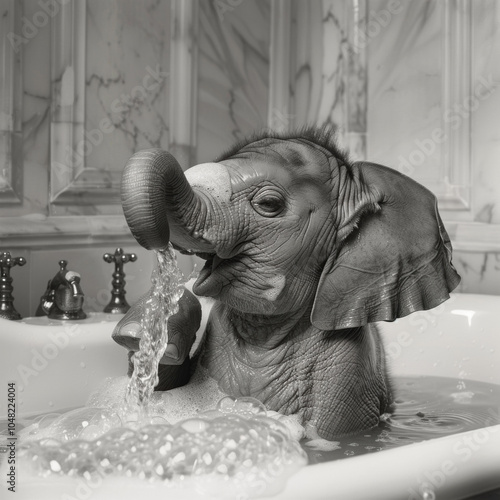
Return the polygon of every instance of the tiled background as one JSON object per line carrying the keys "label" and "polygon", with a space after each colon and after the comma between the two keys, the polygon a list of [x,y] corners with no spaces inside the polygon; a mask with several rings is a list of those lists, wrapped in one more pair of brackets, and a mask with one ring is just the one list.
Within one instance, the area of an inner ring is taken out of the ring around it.
{"label": "tiled background", "polygon": [[[420,0],[312,0],[305,2],[294,0],[191,1],[187,0],[82,0],[66,2],[56,11],[45,13],[36,0],[0,0],[2,12],[2,91],[0,137],[0,249],[27,257],[27,266],[13,270],[16,306],[23,316],[34,314],[40,297],[62,258],[69,260],[69,267],[81,273],[87,310],[100,310],[109,298],[112,267],[102,261],[102,254],[119,246],[139,254],[139,261],[126,267],[130,303],[147,290],[153,261],[151,253],[139,248],[127,230],[119,204],[119,172],[132,153],[140,148],[157,147],[173,150],[183,165],[210,160],[244,135],[268,127],[282,129],[313,123],[336,123],[340,139],[356,158],[365,158],[402,170],[434,190],[439,197],[441,212],[455,248],[454,262],[463,279],[459,291],[500,294],[500,137],[498,123],[500,107],[500,6],[496,0]],[[193,261],[182,256],[182,266],[188,274]],[[443,130],[447,139],[432,140],[436,130]]]}

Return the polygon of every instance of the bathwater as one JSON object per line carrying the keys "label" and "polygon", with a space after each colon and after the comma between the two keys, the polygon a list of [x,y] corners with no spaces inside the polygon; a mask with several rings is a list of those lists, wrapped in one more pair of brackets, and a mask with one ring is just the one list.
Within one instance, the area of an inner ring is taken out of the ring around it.
{"label": "bathwater", "polygon": [[[474,430],[499,423],[500,385],[438,377],[400,377],[393,381],[396,398],[393,413],[384,415],[376,428],[327,443],[331,451],[321,451],[326,443],[302,440],[299,445],[298,424],[291,419],[266,410],[262,404],[251,398],[234,399],[226,397],[215,403],[220,396],[215,381],[197,372],[192,385],[153,395],[149,424],[137,425],[121,421],[117,408],[117,389],[125,393],[126,379],[112,379],[92,401],[101,405],[108,401],[107,407],[89,406],[61,414],[47,414],[16,421],[23,442],[18,448],[19,462],[35,477],[81,477],[90,482],[95,477],[125,477],[160,483],[166,486],[194,479],[198,493],[219,493],[220,483],[216,487],[209,481],[221,478],[228,496],[238,494],[243,499],[279,491],[288,477],[304,465],[360,455],[466,431]],[[176,421],[171,409],[183,399],[196,400],[198,394],[202,403],[178,414],[183,418]],[[108,398],[115,393],[115,402]],[[193,416],[185,418],[190,411]]]}
{"label": "bathwater", "polygon": [[393,386],[395,397],[394,409],[392,413],[383,415],[377,427],[338,439],[332,444],[310,441],[304,443],[310,464],[317,463],[370,453],[457,433],[474,430],[493,425],[500,424],[500,386],[481,382],[441,377],[422,376],[420,377],[398,377],[393,380]]}

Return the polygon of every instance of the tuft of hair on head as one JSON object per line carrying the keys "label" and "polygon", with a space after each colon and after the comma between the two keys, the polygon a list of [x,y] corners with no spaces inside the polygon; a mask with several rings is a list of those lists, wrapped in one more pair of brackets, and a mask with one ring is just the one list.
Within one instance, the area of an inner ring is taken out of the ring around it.
{"label": "tuft of hair on head", "polygon": [[267,139],[288,140],[300,140],[309,142],[322,148],[332,155],[342,164],[346,165],[348,169],[352,166],[347,152],[338,145],[337,140],[337,128],[331,124],[327,124],[321,126],[309,125],[296,129],[288,131],[274,131],[270,129],[255,132],[239,140],[228,149],[215,160],[217,162],[230,159],[235,156],[246,147],[256,142]]}

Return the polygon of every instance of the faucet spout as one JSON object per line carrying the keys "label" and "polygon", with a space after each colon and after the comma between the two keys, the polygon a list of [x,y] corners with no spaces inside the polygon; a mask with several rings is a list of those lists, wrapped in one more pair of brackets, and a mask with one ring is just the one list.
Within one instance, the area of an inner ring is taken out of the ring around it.
{"label": "faucet spout", "polygon": [[79,273],[66,270],[67,261],[61,260],[59,263],[60,268],[52,280],[49,281],[47,289],[41,299],[40,305],[37,311],[37,315],[42,315],[46,314],[49,318],[56,319],[84,319],[86,316],[82,309],[84,298],[84,294],[80,283],[81,277]]}
{"label": "faucet spout", "polygon": [[65,278],[67,282],[70,286],[72,291],[73,298],[83,297],[84,296],[83,291],[80,284],[81,277],[78,273],[71,271],[70,271],[66,273]]}

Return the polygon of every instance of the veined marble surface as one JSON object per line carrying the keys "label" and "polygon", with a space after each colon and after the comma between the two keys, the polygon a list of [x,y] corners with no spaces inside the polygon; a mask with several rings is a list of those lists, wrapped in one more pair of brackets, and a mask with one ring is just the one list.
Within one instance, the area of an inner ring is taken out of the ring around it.
{"label": "veined marble surface", "polygon": [[471,115],[472,173],[472,182],[474,198],[473,210],[474,220],[494,224],[500,224],[500,128],[499,124],[500,108],[500,54],[500,3],[494,0],[484,0],[480,2],[473,2],[473,41],[472,80],[473,88],[477,88],[485,82],[491,87],[491,92],[485,94],[478,107]]}
{"label": "veined marble surface", "polygon": [[428,138],[433,129],[441,126],[441,95],[443,61],[442,52],[442,31],[441,10],[436,0],[424,0],[420,1],[398,0],[400,7],[394,15],[389,12],[389,7],[395,0],[377,0],[369,2],[368,33],[373,33],[368,39],[368,81],[369,97],[368,120],[368,159],[393,167],[421,180],[431,180],[441,175],[442,149],[440,144],[436,144],[433,152],[424,157],[425,161],[414,161],[415,172],[406,171],[401,166],[404,159],[411,161],[418,142]]}
{"label": "veined marble surface", "polygon": [[331,124],[337,127],[340,146],[348,149],[352,158],[357,160],[366,158],[367,73],[365,40],[359,36],[366,18],[366,2],[362,0],[340,2],[333,0],[314,0],[310,2],[303,2],[296,0],[294,4],[292,24],[291,50],[292,64],[291,91],[292,99],[290,123],[297,127],[313,124],[320,125]]}
{"label": "veined marble surface", "polygon": [[[498,123],[500,104],[500,69],[497,63],[500,57],[500,4],[494,0],[470,3],[472,19],[471,43],[472,59],[470,93],[463,96],[447,108],[442,100],[444,72],[443,49],[443,3],[432,0],[417,2],[397,0],[401,6],[401,13],[390,16],[384,26],[379,26],[378,34],[372,37],[368,46],[369,56],[368,159],[400,169],[423,183],[445,183],[449,181],[443,168],[448,147],[460,150],[461,145],[451,145],[446,141],[429,141],[434,131],[442,127],[446,120],[454,128],[461,129],[470,119],[470,136],[466,137],[471,154],[470,161],[466,161],[466,181],[470,190],[470,206],[460,211],[440,210],[446,226],[453,227],[453,221],[466,222],[463,230],[452,233],[452,242],[457,249],[454,253],[454,263],[463,279],[460,290],[467,292],[500,293],[500,277],[499,254],[486,249],[495,245],[500,233],[500,171],[497,166],[500,155],[500,138]],[[370,18],[375,19],[388,10],[391,0],[369,1]],[[472,239],[479,232],[486,248],[481,252],[481,244]],[[474,222],[486,224],[473,228]],[[405,160],[412,161],[409,170]],[[463,240],[469,233],[469,241]]]}
{"label": "veined marble surface", "polygon": [[101,129],[102,120],[108,119],[111,125],[103,131],[103,141],[93,148],[86,158],[86,166],[120,172],[131,155],[139,149],[154,147],[168,148],[168,90],[169,80],[170,0],[122,0],[118,1],[87,0],[86,39],[86,64],[85,127],[88,132]]}
{"label": "veined marble surface", "polygon": [[[478,107],[471,115],[471,144],[472,152],[471,165],[472,207],[471,214],[474,221],[489,224],[491,228],[485,228],[485,233],[498,234],[500,222],[500,128],[499,124],[500,108],[500,68],[498,64],[500,57],[500,4],[494,0],[486,0],[472,3],[473,35],[472,88],[476,88],[486,82],[491,86],[491,92],[485,94]],[[500,252],[480,252],[456,252],[456,267],[463,277],[461,288],[464,292],[474,292],[500,294]]]}
{"label": "veined marble surface", "polygon": [[[30,37],[26,36],[19,47],[22,53],[22,78],[23,92],[22,115],[22,158],[17,159],[13,167],[19,172],[23,182],[23,197],[22,204],[2,207],[0,212],[1,216],[14,216],[35,213],[48,214],[48,194],[49,120],[51,87],[50,86],[50,66],[47,62],[50,51],[50,22],[36,29],[36,34]],[[25,18],[31,20],[40,9],[39,5],[34,1],[15,2],[15,9],[22,8],[22,13]],[[7,44],[4,50],[12,50],[11,44],[4,39],[6,33],[2,33],[3,42]]]}
{"label": "veined marble surface", "polygon": [[199,19],[197,133],[197,163],[211,161],[231,146],[233,142],[251,133],[267,126],[267,109],[269,82],[270,6],[269,0],[247,0],[240,2],[222,0],[218,2],[206,1],[199,3]]}
{"label": "veined marble surface", "polygon": [[[81,112],[78,94],[74,98],[72,117],[58,117],[51,130],[64,141],[67,133],[74,134],[73,144],[64,144],[59,148],[68,151],[62,158],[72,157],[69,161],[58,160],[63,166],[69,164],[71,168],[59,172],[52,166],[51,174],[60,185],[60,193],[51,194],[59,198],[50,210],[53,215],[92,215],[121,213],[118,199],[121,171],[132,154],[140,149],[155,147],[168,148],[168,94],[170,46],[170,0],[136,2],[128,0],[118,2],[86,0],[86,8],[81,15],[86,17],[84,21],[85,39],[85,63],[80,67],[76,60],[73,68],[77,81],[83,81],[84,104]],[[63,66],[54,76],[58,80],[63,72],[62,83],[66,74],[65,60],[55,61]],[[73,132],[65,129],[74,120]],[[60,180],[58,174],[69,174],[68,178]],[[79,202],[80,191],[82,197],[88,197],[83,204]],[[109,190],[110,196],[98,195]],[[90,201],[94,192],[97,198],[94,202]],[[66,187],[74,193],[65,194]],[[76,91],[81,90],[77,84]]]}
{"label": "veined marble surface", "polygon": [[310,2],[294,1],[291,56],[293,61],[293,72],[291,81],[293,104],[292,110],[294,125],[299,126],[314,124],[333,124],[338,127],[341,141],[346,131],[346,97],[348,41],[346,21],[346,13],[349,9],[348,3],[331,0],[314,0]]}
{"label": "veined marble surface", "polygon": [[468,252],[454,251],[453,256],[453,262],[455,267],[462,278],[462,281],[456,291],[467,293],[478,293],[500,295],[500,252]]}

